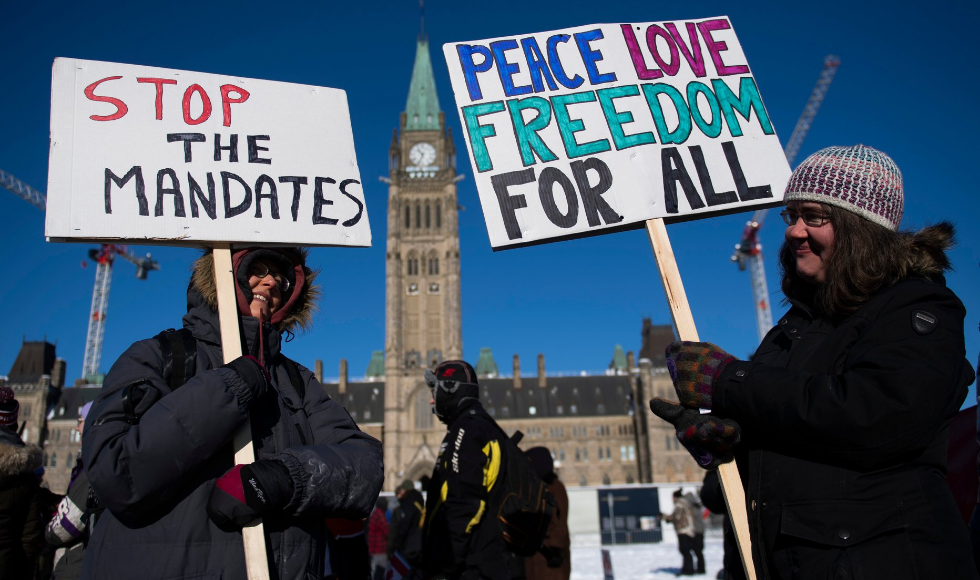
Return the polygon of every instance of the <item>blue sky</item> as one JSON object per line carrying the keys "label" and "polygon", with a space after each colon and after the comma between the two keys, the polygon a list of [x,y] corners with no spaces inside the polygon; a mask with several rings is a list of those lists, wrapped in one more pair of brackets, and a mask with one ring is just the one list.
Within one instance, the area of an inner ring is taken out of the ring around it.
{"label": "blue sky", "polygon": [[[509,373],[512,354],[520,354],[525,372],[533,372],[536,354],[545,353],[549,372],[599,371],[609,365],[615,344],[638,351],[642,317],[669,324],[670,318],[648,239],[642,230],[500,252],[491,250],[453,102],[441,44],[596,23],[641,22],[729,15],[779,136],[785,144],[829,53],[843,62],[797,161],[821,147],[862,143],[887,151],[904,171],[906,198],[904,228],[918,228],[947,218],[957,225],[959,241],[948,282],[966,304],[967,357],[975,363],[980,345],[980,242],[976,136],[980,123],[975,113],[980,81],[968,71],[973,24],[980,19],[980,3],[961,1],[929,6],[910,2],[696,2],[619,1],[610,3],[509,0],[458,2],[429,0],[425,17],[441,106],[456,138],[460,171],[468,176],[459,185],[464,355],[474,362],[481,347],[491,347],[502,372]],[[4,137],[0,142],[0,168],[41,190],[46,190],[51,61],[58,56],[147,65],[342,88],[348,92],[356,149],[375,242],[371,249],[315,249],[311,261],[323,271],[324,296],[314,330],[287,344],[286,353],[308,367],[321,358],[327,376],[336,376],[340,358],[348,359],[352,376],[362,375],[372,352],[384,345],[384,250],[387,187],[376,178],[387,174],[387,148],[406,100],[419,22],[417,3],[363,0],[351,3],[305,2],[170,2],[163,4],[88,2],[7,3],[2,9],[5,28],[0,53],[7,88],[0,93]],[[5,219],[0,255],[7,267],[1,292],[7,330],[0,338],[0,372],[8,371],[23,339],[57,341],[57,354],[67,360],[69,380],[80,376],[95,267],[81,268],[91,245],[45,243],[42,212],[0,189],[0,213]],[[757,344],[749,278],[728,260],[749,213],[668,226],[700,337],[745,358]],[[163,269],[137,281],[132,265],[118,260],[112,286],[102,366],[104,372],[131,342],[180,324],[192,249],[149,247]],[[775,318],[782,312],[775,256],[785,228],[772,214],[762,234]]]}

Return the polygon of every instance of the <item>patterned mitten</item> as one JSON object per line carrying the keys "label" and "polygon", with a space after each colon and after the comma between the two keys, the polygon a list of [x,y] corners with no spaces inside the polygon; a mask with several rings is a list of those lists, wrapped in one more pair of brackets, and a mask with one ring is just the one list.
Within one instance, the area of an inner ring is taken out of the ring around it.
{"label": "patterned mitten", "polygon": [[650,401],[650,409],[658,416],[674,425],[678,439],[701,466],[706,469],[712,469],[733,459],[733,452],[740,440],[740,428],[736,422],[730,419],[724,419],[708,414],[702,414],[697,411],[660,398],[655,398]]}
{"label": "patterned mitten", "polygon": [[711,409],[715,382],[726,365],[736,359],[713,344],[702,342],[681,341],[672,343],[665,349],[667,367],[674,384],[681,406],[693,409],[701,408]]}

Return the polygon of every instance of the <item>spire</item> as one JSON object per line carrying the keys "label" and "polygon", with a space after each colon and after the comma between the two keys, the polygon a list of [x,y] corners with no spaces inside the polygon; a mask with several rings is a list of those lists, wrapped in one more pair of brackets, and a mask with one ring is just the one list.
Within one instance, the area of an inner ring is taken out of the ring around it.
{"label": "spire", "polygon": [[372,352],[372,356],[365,374],[366,380],[373,381],[380,380],[385,377],[384,352],[377,350]]}
{"label": "spire", "polygon": [[486,347],[480,348],[479,358],[475,369],[479,378],[495,378],[499,373],[497,365],[493,357],[491,349]]}
{"label": "spire", "polygon": [[429,51],[428,40],[424,35],[420,35],[417,44],[417,50],[405,112],[405,131],[416,131],[441,130],[440,123],[440,110]]}

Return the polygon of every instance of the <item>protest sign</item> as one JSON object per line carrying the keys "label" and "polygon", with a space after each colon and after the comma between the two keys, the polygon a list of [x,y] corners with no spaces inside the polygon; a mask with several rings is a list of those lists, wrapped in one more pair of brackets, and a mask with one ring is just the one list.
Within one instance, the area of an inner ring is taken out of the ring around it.
{"label": "protest sign", "polygon": [[[231,255],[232,245],[371,246],[370,230],[355,154],[346,94],[343,90],[160,68],[60,58],[54,61],[52,76],[51,135],[45,233],[50,241],[119,241],[165,245],[212,246],[223,356],[226,363],[243,355]],[[263,526],[258,520],[242,529],[248,579],[270,578]],[[255,462],[249,421],[233,437],[237,465]]]}
{"label": "protest sign", "polygon": [[355,155],[346,92],[336,89],[142,66],[60,58],[53,62],[51,128],[46,236],[53,241],[122,240],[163,245],[200,245],[218,241],[233,243],[350,246],[371,246],[370,229]]}
{"label": "protest sign", "polygon": [[674,221],[779,204],[790,171],[752,73],[727,17],[700,20],[630,24],[604,24],[476,41],[447,43],[443,47],[492,246],[497,249],[634,227],[653,217]]}

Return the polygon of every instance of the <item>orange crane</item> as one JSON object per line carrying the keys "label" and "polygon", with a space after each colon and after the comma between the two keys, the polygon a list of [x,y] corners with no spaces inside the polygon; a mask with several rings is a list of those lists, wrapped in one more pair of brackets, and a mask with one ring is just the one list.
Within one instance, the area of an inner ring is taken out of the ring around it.
{"label": "orange crane", "polygon": [[[737,264],[740,271],[744,271],[748,266],[750,274],[758,334],[760,342],[772,326],[772,318],[759,233],[769,209],[756,210],[744,229],[740,241],[735,247],[731,260]],[[790,137],[784,150],[788,163],[792,165],[808,132],[839,66],[840,60],[836,56],[828,55],[824,60],[824,65],[810,98]]]}
{"label": "orange crane", "polygon": [[[159,265],[148,252],[145,257],[136,256],[125,245],[101,244],[100,248],[89,250],[88,255],[97,265],[91,310],[87,334],[82,376],[87,382],[101,382],[99,372],[102,352],[109,293],[111,282],[113,260],[118,256],[134,264],[137,268],[136,275],[138,279],[145,280],[150,270],[159,270]],[[0,185],[44,212],[46,208],[46,196],[41,192],[29,186],[10,174],[0,170]]]}

